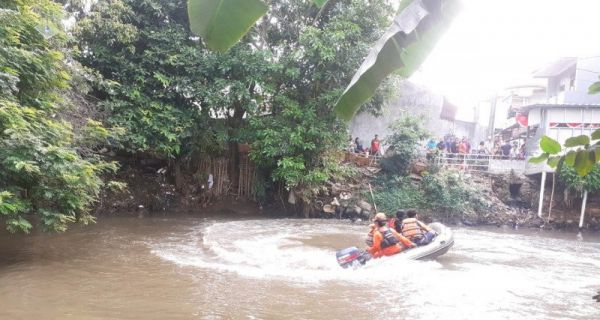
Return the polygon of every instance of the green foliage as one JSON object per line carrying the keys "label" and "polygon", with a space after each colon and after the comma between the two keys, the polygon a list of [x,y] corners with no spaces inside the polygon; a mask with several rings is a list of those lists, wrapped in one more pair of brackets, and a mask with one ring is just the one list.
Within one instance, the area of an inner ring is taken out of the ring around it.
{"label": "green foliage", "polygon": [[255,139],[251,153],[253,160],[264,168],[272,168],[272,176],[275,181],[283,181],[288,188],[299,190],[306,193],[306,200],[312,194],[317,193],[316,189],[331,177],[337,170],[336,162],[328,153],[332,145],[342,140],[343,132],[329,126],[335,120],[331,118],[325,119],[319,119],[314,106],[301,108],[296,102],[285,99],[278,99],[283,105],[283,111],[276,116],[251,118],[251,127],[255,132]]}
{"label": "green foliage", "polygon": [[436,173],[426,175],[421,182],[412,182],[409,177],[393,177],[386,181],[378,181],[374,195],[375,201],[380,211],[391,213],[399,209],[417,208],[430,210],[435,215],[439,215],[459,217],[466,213],[484,213],[488,208],[483,196],[479,191],[472,187],[456,172],[441,171]]}
{"label": "green foliage", "polygon": [[[456,10],[456,0],[434,0],[425,2],[405,0],[401,5],[396,21],[371,52],[338,102],[335,110],[343,119],[350,120],[361,105],[374,96],[377,88],[386,76],[397,70],[399,75],[406,77],[410,76],[424,60],[435,44],[440,35],[448,26]],[[191,29],[202,38],[209,48],[223,52],[230,48],[245,35],[254,23],[268,11],[264,3],[258,0],[188,0],[188,11]],[[296,5],[295,0],[276,2],[272,4],[272,12]],[[316,14],[315,20],[323,14],[327,14],[325,4],[328,0],[313,0],[314,4],[321,9]],[[278,29],[278,20],[273,25],[267,17],[260,27]],[[300,19],[286,23],[296,23],[301,26],[307,22]],[[261,37],[270,31],[265,29]],[[336,47],[328,47],[331,52]],[[336,46],[343,44],[339,41]]]}
{"label": "green foliage", "polygon": [[588,145],[590,142],[590,137],[586,135],[581,135],[579,136],[571,137],[566,140],[564,144],[565,147],[569,148],[571,147],[584,146]]}
{"label": "green foliage", "polygon": [[[246,34],[255,22],[267,12],[268,8],[262,1],[258,0],[188,0],[188,12],[190,23],[190,27],[194,33],[202,37],[208,48],[222,52],[227,51]],[[322,7],[328,0],[312,0],[317,7]]]}
{"label": "green foliage", "polygon": [[210,49],[224,52],[230,48],[246,34],[252,25],[262,16],[267,12],[267,7],[261,0],[188,0],[188,12],[190,19],[190,27],[193,32],[201,36]]}
{"label": "green foliage", "polygon": [[560,181],[568,188],[576,191],[580,193],[584,191],[593,192],[600,190],[600,164],[596,164],[591,172],[584,177],[580,176],[573,167],[567,166],[563,166],[559,169],[558,174]]}
{"label": "green foliage", "polygon": [[460,215],[464,213],[481,212],[487,208],[482,196],[478,190],[469,185],[468,181],[464,181],[458,173],[449,171],[445,171],[434,175],[429,175],[425,176],[422,182],[422,188],[427,196],[427,207],[435,212],[442,213],[446,213],[452,215]]}
{"label": "green foliage", "polygon": [[[184,0],[170,1],[107,0],[99,2],[79,22],[74,30],[79,51],[76,57],[84,66],[97,70],[101,76],[93,85],[96,97],[102,101],[101,106],[108,113],[107,124],[124,129],[123,146],[129,152],[141,151],[177,158],[196,152],[216,154],[238,142],[252,144],[252,156],[264,174],[302,194],[314,194],[325,181],[341,173],[333,154],[342,145],[345,135],[345,125],[339,122],[332,113],[332,108],[343,86],[391,17],[390,8],[385,0],[369,1],[353,0],[321,7],[305,0],[280,0],[274,2],[268,15],[242,41],[224,53],[211,52],[191,34]],[[383,100],[379,93],[367,107],[377,109]],[[204,21],[207,32],[215,21]],[[191,6],[199,5],[201,1],[187,2]]]}
{"label": "green foliage", "polygon": [[350,121],[362,104],[372,97],[384,78],[395,72],[403,77],[407,78],[420,66],[437,42],[439,38],[448,27],[457,10],[458,1],[450,0],[416,1],[405,0],[392,25],[379,41],[374,45],[371,51],[336,104],[335,111],[343,119]]}
{"label": "green foliage", "polygon": [[189,30],[185,0],[167,1],[110,0],[97,3],[92,9],[76,26],[74,32],[78,39],[79,54],[75,57],[85,66],[97,70],[102,77],[93,84],[96,97],[102,100],[101,107],[109,113],[107,124],[122,128],[128,133],[123,137],[124,148],[131,152],[143,151],[174,158],[193,152],[222,153],[229,141],[239,139],[240,135],[238,130],[244,117],[259,112],[270,90],[267,81],[273,65],[267,61],[271,53],[264,50],[254,50],[248,43],[241,43],[224,54],[209,51],[202,47]]}
{"label": "green foliage", "polygon": [[548,160],[549,156],[549,154],[547,153],[542,153],[542,154],[536,157],[533,157],[529,159],[529,162],[535,164],[543,163],[544,162]]}
{"label": "green foliage", "polygon": [[543,136],[540,141],[540,146],[543,151],[548,154],[555,154],[559,153],[562,149],[560,144],[555,140],[547,136]]}
{"label": "green foliage", "polygon": [[384,158],[381,162],[381,166],[386,172],[398,175],[407,175],[411,164],[418,154],[418,146],[420,142],[429,137],[429,134],[425,128],[423,119],[406,115],[391,126],[390,129],[394,132],[385,139],[394,153],[390,158]]}
{"label": "green foliage", "polygon": [[[540,147],[545,153],[537,157],[531,158],[528,162],[535,163],[541,163],[545,161],[553,168],[559,167],[566,165],[574,168],[577,173],[580,177],[584,177],[594,170],[594,166],[600,161],[600,129],[593,131],[590,136],[584,135],[568,138],[564,144],[563,149],[558,142],[544,135],[540,142]],[[558,155],[558,157],[550,157],[549,154]]]}
{"label": "green foliage", "polygon": [[56,106],[53,102],[58,100],[57,89],[65,89],[68,85],[69,75],[62,65],[63,54],[59,50],[65,40],[64,34],[60,33],[55,34],[51,37],[44,31],[54,29],[59,25],[62,14],[60,6],[52,1],[46,0],[39,1],[19,0],[19,1],[0,2],[0,26],[0,78],[0,88],[4,88],[8,92],[17,100],[29,106],[47,110],[52,109]]}
{"label": "green foliage", "polygon": [[[2,1],[0,8],[0,73],[10,76],[0,77],[0,96],[0,215],[6,223],[7,229],[12,232],[22,231],[27,232],[33,227],[30,221],[34,214],[46,231],[64,231],[69,223],[77,221],[87,223],[94,220],[88,211],[104,185],[100,174],[116,170],[116,164],[105,162],[93,154],[85,155],[84,146],[75,146],[74,141],[81,137],[74,134],[70,124],[57,119],[55,113],[60,112],[64,101],[61,97],[69,85],[68,69],[63,63],[62,47],[65,37],[59,28],[62,16],[60,6],[51,1],[38,1],[20,0],[7,5]],[[109,135],[102,132],[103,128],[92,122],[96,135],[103,135],[106,140]],[[95,144],[90,141],[90,148]]]}
{"label": "green foliage", "polygon": [[588,90],[589,94],[595,94],[600,93],[600,81],[598,82],[596,82],[591,85]]}
{"label": "green foliage", "polygon": [[[252,145],[251,157],[266,171],[272,172],[273,179],[283,183],[307,201],[318,192],[324,182],[342,173],[334,156],[335,151],[342,148],[346,135],[345,125],[337,120],[331,109],[340,93],[339,88],[350,79],[353,71],[369,48],[370,43],[380,35],[380,31],[389,21],[389,6],[382,0],[368,2],[355,0],[333,5],[327,5],[317,11],[315,6],[304,0],[287,0],[277,2],[266,17],[265,21],[279,21],[276,27],[260,26],[254,31],[271,51],[279,53],[269,86],[274,89],[268,114],[250,119],[250,129]],[[375,99],[370,107],[377,109],[383,99]]]}
{"label": "green foliage", "polygon": [[[225,52],[235,45],[250,29],[255,22],[267,12],[267,7],[261,0],[188,0],[187,6],[190,23],[190,27],[194,33],[201,36],[208,48],[218,51]],[[319,8],[325,5],[328,0],[313,0],[312,2]]]}
{"label": "green foliage", "polygon": [[[378,186],[374,193],[374,198],[380,212],[392,213],[401,208],[424,208],[426,205],[426,195],[423,191],[410,181],[410,178],[406,177],[397,177]],[[370,194],[365,194],[365,198],[370,198]]]}

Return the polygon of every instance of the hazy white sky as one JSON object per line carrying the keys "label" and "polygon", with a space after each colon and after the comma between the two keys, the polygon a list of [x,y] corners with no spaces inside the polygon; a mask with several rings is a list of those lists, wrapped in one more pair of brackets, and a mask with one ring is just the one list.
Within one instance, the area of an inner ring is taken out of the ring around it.
{"label": "hazy white sky", "polygon": [[490,96],[508,86],[526,82],[532,72],[557,58],[567,56],[600,56],[600,0],[462,0],[462,10],[446,32],[421,68],[413,76],[411,80],[447,97],[463,111],[471,110],[479,100]]}

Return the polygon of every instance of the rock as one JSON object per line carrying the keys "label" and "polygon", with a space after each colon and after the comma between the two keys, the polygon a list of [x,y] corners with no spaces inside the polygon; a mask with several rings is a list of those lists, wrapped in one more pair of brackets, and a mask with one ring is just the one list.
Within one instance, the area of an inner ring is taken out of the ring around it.
{"label": "rock", "polygon": [[340,206],[340,204],[337,198],[338,197],[334,197],[333,201],[330,204],[333,206]]}
{"label": "rock", "polygon": [[349,200],[352,196],[352,194],[348,192],[344,192],[340,193],[340,199],[343,200]]}
{"label": "rock", "polygon": [[461,221],[463,225],[470,226],[476,226],[477,224],[478,223],[470,219],[464,219]]}
{"label": "rock", "polygon": [[419,175],[427,169],[427,163],[419,161],[418,161],[414,163],[413,162],[411,170],[412,172],[413,173]]}
{"label": "rock", "polygon": [[354,210],[356,213],[356,214],[360,216],[363,210],[361,210],[363,209],[357,206],[356,207],[355,205]]}
{"label": "rock", "polygon": [[351,219],[355,219],[357,215],[355,210],[353,209],[355,208],[347,207],[342,214],[342,218]]}
{"label": "rock", "polygon": [[326,213],[331,214],[335,213],[335,207],[329,204],[327,204],[323,206],[322,210]]}
{"label": "rock", "polygon": [[358,207],[366,211],[371,212],[372,210],[372,205],[367,202],[363,200],[362,200],[357,203],[357,205]]}
{"label": "rock", "polygon": [[423,179],[422,176],[419,175],[414,173],[412,173],[411,172],[410,177],[413,181],[421,181]]}

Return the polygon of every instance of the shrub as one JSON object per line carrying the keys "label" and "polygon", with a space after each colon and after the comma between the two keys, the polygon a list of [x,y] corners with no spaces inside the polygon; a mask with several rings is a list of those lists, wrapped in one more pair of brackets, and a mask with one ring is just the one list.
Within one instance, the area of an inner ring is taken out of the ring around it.
{"label": "shrub", "polygon": [[418,144],[430,135],[424,127],[424,122],[422,118],[417,118],[407,115],[389,127],[394,133],[384,140],[389,144],[389,148],[394,151],[394,155],[381,161],[381,167],[385,172],[396,175],[404,175],[408,174],[412,161],[418,156]]}
{"label": "shrub", "polygon": [[414,208],[426,209],[432,211],[433,215],[449,217],[460,217],[466,214],[480,214],[486,212],[487,208],[486,202],[483,195],[477,190],[464,181],[458,173],[454,172],[437,172],[439,173],[425,175],[421,182],[413,182],[407,177],[399,177],[384,179],[380,179],[376,181],[377,189],[374,195],[375,201],[379,210],[390,214],[399,209]]}

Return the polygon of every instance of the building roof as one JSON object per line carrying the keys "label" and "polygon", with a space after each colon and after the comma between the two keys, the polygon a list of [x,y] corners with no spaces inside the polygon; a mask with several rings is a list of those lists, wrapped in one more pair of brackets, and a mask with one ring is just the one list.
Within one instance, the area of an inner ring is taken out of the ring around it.
{"label": "building roof", "polygon": [[548,78],[557,76],[561,74],[577,64],[577,58],[573,57],[565,57],[557,60],[543,68],[533,73],[535,78]]}
{"label": "building roof", "polygon": [[541,109],[562,108],[600,108],[600,104],[530,104],[532,105],[528,105],[517,108],[517,111],[521,112],[528,111],[532,109]]}

